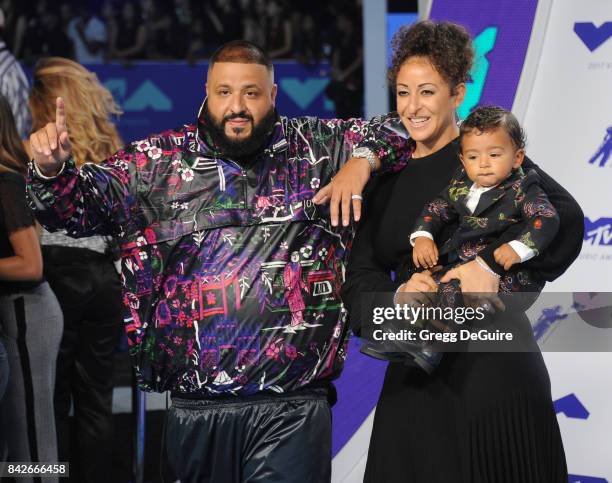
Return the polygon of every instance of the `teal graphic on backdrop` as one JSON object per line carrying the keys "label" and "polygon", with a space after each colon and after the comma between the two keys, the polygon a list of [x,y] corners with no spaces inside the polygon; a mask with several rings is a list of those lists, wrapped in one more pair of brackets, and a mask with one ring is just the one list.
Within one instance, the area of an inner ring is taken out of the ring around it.
{"label": "teal graphic on backdrop", "polygon": [[[170,111],[173,106],[172,100],[150,79],[145,80],[136,90],[127,97],[127,80],[123,78],[109,78],[104,83],[125,111],[135,112],[144,111],[148,109],[155,111]],[[312,78],[302,79],[295,77],[280,79],[279,86],[284,94],[292,100],[300,109],[307,110],[318,97],[323,93],[329,82],[329,78]]]}
{"label": "teal graphic on backdrop", "polygon": [[127,97],[127,80],[124,78],[109,78],[104,83],[105,87],[111,92],[116,100],[121,104],[125,112],[140,112],[149,109],[156,111],[171,111],[173,107],[172,100],[152,81],[148,79],[143,82]]}
{"label": "teal graphic on backdrop", "polygon": [[470,113],[473,108],[477,106],[481,98],[488,73],[490,65],[486,55],[493,50],[497,37],[498,27],[486,27],[474,40],[475,58],[474,65],[470,73],[472,81],[467,83],[466,95],[458,110],[459,118],[464,119]]}
{"label": "teal graphic on backdrop", "polygon": [[315,99],[323,93],[329,82],[329,78],[312,78],[302,79],[294,77],[280,79],[279,86],[282,90],[296,105],[305,110],[308,109]]}

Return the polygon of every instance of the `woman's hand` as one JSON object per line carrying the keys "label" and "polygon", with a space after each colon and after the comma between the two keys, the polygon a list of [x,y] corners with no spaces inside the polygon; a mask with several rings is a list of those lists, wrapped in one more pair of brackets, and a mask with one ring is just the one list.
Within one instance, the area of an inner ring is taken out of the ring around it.
{"label": "woman's hand", "polygon": [[354,221],[359,221],[361,214],[362,195],[364,187],[369,179],[371,169],[366,158],[351,158],[333,178],[331,182],[321,189],[313,198],[313,202],[318,205],[330,202],[330,215],[332,226],[337,226],[339,217],[341,214],[343,226],[348,226],[350,221],[350,211],[352,203]]}
{"label": "woman's hand", "polygon": [[411,305],[415,302],[424,305],[434,301],[434,297],[438,289],[438,285],[433,278],[430,271],[427,270],[422,272],[413,274],[411,278],[399,287],[395,298],[395,302],[400,305],[406,304]]}
{"label": "woman's hand", "polygon": [[494,275],[483,268],[474,260],[458,266],[450,270],[439,280],[443,283],[450,282],[453,278],[460,281],[462,292],[487,293],[497,293],[499,288],[499,278]]}
{"label": "woman's hand", "polygon": [[501,300],[497,295],[499,288],[499,278],[481,266],[475,259],[469,262],[454,268],[450,270],[441,278],[440,283],[446,283],[454,279],[460,280],[461,290],[469,306],[479,306],[484,308],[488,311],[494,307],[500,310],[504,310],[505,306]]}

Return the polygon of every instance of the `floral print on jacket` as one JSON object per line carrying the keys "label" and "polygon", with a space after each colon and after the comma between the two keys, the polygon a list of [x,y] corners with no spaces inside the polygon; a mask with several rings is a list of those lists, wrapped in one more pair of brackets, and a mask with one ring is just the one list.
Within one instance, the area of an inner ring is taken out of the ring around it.
{"label": "floral print on jacket", "polygon": [[354,229],[331,227],[327,207],[315,206],[311,200],[318,188],[325,185],[349,157],[354,145],[368,142],[384,160],[386,170],[400,169],[410,154],[406,138],[397,127],[397,118],[376,118],[368,123],[362,120],[320,120],[308,117],[290,119],[281,117],[265,148],[247,168],[221,156],[202,121],[133,142],[100,165],[86,164],[79,170],[70,159],[59,176],[46,181],[30,166],[28,192],[39,221],[49,230],[67,229],[69,236],[112,235],[120,245],[125,327],[139,384],[144,390],[197,394],[207,397],[223,394],[249,395],[263,391],[284,392],[337,377],[343,367],[347,329],[346,315],[339,296]]}
{"label": "floral print on jacket", "polygon": [[473,182],[468,178],[464,169],[460,168],[450,181],[449,185],[433,200],[428,203],[417,220],[413,231],[427,231],[435,237],[445,225],[460,222],[453,235],[440,249],[440,255],[454,253],[463,261],[470,260],[511,226],[518,223],[524,227],[516,239],[535,251],[535,257],[544,250],[556,235],[559,225],[559,217],[554,207],[539,184],[539,177],[534,169],[530,170],[525,174],[521,168],[517,169],[503,182],[482,194],[473,213],[466,207],[466,200]]}

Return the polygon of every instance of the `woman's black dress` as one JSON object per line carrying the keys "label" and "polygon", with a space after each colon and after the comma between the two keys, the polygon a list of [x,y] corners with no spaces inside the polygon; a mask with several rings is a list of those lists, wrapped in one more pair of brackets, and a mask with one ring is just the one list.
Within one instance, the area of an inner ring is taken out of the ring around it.
{"label": "woman's black dress", "polygon": [[[364,481],[375,483],[409,482],[532,483],[567,482],[567,470],[563,447],[551,396],[549,377],[542,357],[533,338],[527,317],[515,315],[514,328],[523,333],[524,349],[533,352],[491,353],[446,353],[433,375],[427,375],[417,368],[399,363],[389,363],[375,416]],[[456,140],[432,155],[412,160],[400,173],[379,178],[372,184],[364,219],[354,243],[343,293],[355,333],[360,331],[359,313],[363,308],[365,292],[395,291],[403,280],[392,281],[390,275],[410,254],[409,234],[425,203],[444,188],[459,165]],[[553,242],[546,253],[527,264],[545,280],[553,280],[570,265],[581,249],[583,220],[580,208],[566,191],[527,159],[525,167],[534,166],[541,178],[542,186],[557,209],[561,219],[560,234]],[[493,267],[492,251],[500,244],[513,238],[510,234],[481,255]]]}

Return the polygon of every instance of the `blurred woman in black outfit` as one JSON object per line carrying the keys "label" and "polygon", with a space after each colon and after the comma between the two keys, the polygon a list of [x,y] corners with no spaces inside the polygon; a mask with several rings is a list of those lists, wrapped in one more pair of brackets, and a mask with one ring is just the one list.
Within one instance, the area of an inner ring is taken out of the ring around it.
{"label": "blurred woman in black outfit", "polygon": [[[0,405],[0,461],[23,462],[58,462],[53,400],[56,371],[55,364],[62,334],[62,313],[56,297],[43,277],[43,264],[35,220],[27,204],[25,192],[25,175],[28,159],[17,131],[11,109],[5,98],[0,95],[0,341],[5,346],[10,370],[6,391]],[[45,481],[58,482],[57,476]],[[26,478],[30,483],[34,478]]]}
{"label": "blurred woman in black outfit", "polygon": [[[416,366],[399,362],[389,364],[376,412],[366,468],[365,482],[410,482],[520,482],[549,483],[567,481],[567,472],[563,446],[551,396],[549,376],[524,314],[516,315],[510,323],[523,337],[523,352],[447,353],[438,368],[429,376]],[[459,166],[456,109],[462,101],[474,55],[471,40],[463,28],[454,24],[424,21],[400,30],[393,42],[394,53],[388,79],[397,93],[398,115],[413,141],[413,158],[401,172],[377,179],[368,198],[369,203],[353,246],[343,294],[355,332],[368,325],[368,320],[359,320],[362,313],[372,313],[362,295],[368,292],[435,292],[436,284],[428,272],[417,273],[408,280],[393,280],[389,274],[412,257],[409,238],[414,222],[425,204],[447,185],[453,173]],[[563,273],[577,256],[582,242],[583,218],[580,208],[569,194],[548,175],[526,158],[523,167],[536,169],[546,192],[560,215],[561,227],[547,253],[526,263],[542,280],[551,281]],[[463,292],[497,292],[498,279],[474,260],[449,273],[460,280]],[[513,237],[508,231],[497,243],[480,252],[481,262],[500,275],[504,270],[494,262],[493,250]]]}

